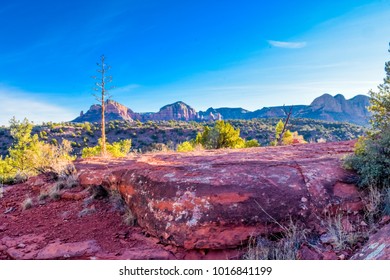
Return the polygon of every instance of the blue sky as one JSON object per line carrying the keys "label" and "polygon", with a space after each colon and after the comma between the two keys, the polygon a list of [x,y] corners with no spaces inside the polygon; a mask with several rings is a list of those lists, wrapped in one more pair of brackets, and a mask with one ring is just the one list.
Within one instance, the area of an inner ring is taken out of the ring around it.
{"label": "blue sky", "polygon": [[387,51],[390,38],[390,1],[343,0],[315,1],[263,1],[259,0],[223,1],[147,1],[114,1],[43,1],[12,0],[0,6],[0,125],[7,124],[9,119],[15,116],[20,119],[26,117],[37,123],[44,121],[67,121],[76,117],[82,109],[86,111],[95,101],[92,95],[94,81],[90,77],[96,74],[96,63],[104,53],[110,66],[115,89],[111,91],[113,98],[137,112],[157,111],[164,105],[181,100],[198,110],[204,110],[210,107],[241,107],[252,110],[268,106],[287,104],[309,104],[316,97],[324,93],[336,94],[340,93],[350,98],[357,94],[367,94],[369,89],[375,89],[384,77],[384,64],[390,57]]}

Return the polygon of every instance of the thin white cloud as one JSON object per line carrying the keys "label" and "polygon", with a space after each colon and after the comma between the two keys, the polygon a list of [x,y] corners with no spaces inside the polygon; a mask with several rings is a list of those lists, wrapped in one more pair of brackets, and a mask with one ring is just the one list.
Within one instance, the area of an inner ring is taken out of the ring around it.
{"label": "thin white cloud", "polygon": [[119,87],[117,87],[110,91],[113,94],[122,94],[131,92],[141,87],[141,85],[135,84],[130,84],[125,86]]}
{"label": "thin white cloud", "polygon": [[280,48],[297,49],[305,47],[308,44],[305,42],[288,42],[280,41],[268,40],[267,42],[272,46]]}
{"label": "thin white cloud", "polygon": [[67,109],[39,99],[38,94],[30,93],[14,88],[0,85],[0,125],[8,125],[10,119],[14,116],[21,120],[25,118],[37,124],[50,121],[56,122],[67,121],[71,120],[75,118],[75,114]]}

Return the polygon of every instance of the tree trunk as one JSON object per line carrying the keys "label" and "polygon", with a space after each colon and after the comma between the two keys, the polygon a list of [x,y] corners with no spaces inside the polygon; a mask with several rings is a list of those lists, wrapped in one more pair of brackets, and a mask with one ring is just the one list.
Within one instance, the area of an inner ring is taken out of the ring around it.
{"label": "tree trunk", "polygon": [[[105,126],[105,102],[103,98],[102,99],[102,114],[101,135],[102,133],[101,140],[101,152],[102,156],[105,156],[107,154],[106,147],[106,143]],[[103,93],[102,96],[104,96]]]}

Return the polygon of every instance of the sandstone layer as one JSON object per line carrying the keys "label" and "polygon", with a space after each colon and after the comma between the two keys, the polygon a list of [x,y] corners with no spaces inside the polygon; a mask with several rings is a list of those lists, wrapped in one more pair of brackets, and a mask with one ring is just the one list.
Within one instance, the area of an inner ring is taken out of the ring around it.
{"label": "sandstone layer", "polygon": [[80,184],[84,187],[95,187],[102,186],[110,191],[119,191],[137,219],[137,223],[150,234],[160,239],[163,244],[169,244],[187,249],[223,249],[236,247],[247,241],[249,237],[261,234],[267,235],[278,232],[292,220],[305,224],[305,227],[320,230],[319,222],[326,215],[355,213],[362,209],[362,202],[356,186],[356,176],[342,168],[340,158],[352,151],[354,142],[341,142],[337,143],[311,144],[284,147],[273,147],[230,150],[203,151],[184,154],[175,153],[155,154],[148,154],[125,160],[87,160],[78,162]]}

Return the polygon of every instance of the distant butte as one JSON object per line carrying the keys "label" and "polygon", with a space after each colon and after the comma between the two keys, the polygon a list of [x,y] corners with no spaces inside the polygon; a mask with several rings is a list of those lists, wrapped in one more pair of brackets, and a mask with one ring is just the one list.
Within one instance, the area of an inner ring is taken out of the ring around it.
{"label": "distant butte", "polygon": [[[197,111],[190,106],[181,101],[163,106],[157,113],[136,113],[122,104],[112,100],[107,100],[106,117],[106,121],[121,120],[132,122],[137,120],[142,121],[160,121],[164,120],[189,121],[212,121],[216,120],[266,118],[282,118],[285,114],[282,106],[266,107],[252,112],[241,108],[210,108],[205,111]],[[329,94],[325,94],[315,99],[310,105],[294,105],[293,117],[300,118],[304,118],[328,121],[348,122],[360,125],[368,125],[370,114],[367,108],[369,105],[369,97],[364,95],[359,95],[347,100],[343,95],[339,94],[333,97]],[[101,106],[97,104],[91,106],[87,113],[83,113],[71,122],[100,122],[100,116]]]}

